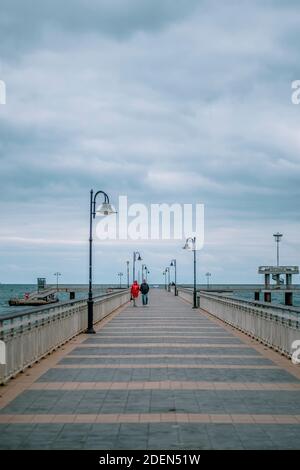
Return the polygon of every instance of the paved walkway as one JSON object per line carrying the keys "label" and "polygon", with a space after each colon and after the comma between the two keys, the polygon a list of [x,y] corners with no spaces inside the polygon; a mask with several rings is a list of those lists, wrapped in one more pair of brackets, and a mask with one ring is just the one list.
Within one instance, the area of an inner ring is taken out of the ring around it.
{"label": "paved walkway", "polygon": [[151,292],[151,304],[148,308],[128,306],[100,324],[94,336],[81,335],[61,349],[0,389],[0,449],[246,449],[300,449],[300,369],[289,361],[199,310],[193,310],[190,305],[166,292],[154,289]]}

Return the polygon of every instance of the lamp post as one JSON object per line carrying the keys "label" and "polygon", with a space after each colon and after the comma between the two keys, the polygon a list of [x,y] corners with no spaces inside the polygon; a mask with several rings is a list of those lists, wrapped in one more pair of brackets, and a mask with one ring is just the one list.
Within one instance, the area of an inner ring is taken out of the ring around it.
{"label": "lamp post", "polygon": [[123,272],[119,272],[118,275],[120,279],[119,280],[119,287],[121,290],[122,284],[121,283],[121,279],[123,275]]}
{"label": "lamp post", "polygon": [[60,275],[61,277],[61,273],[60,272],[56,272],[55,274],[54,272],[54,276],[56,276],[56,288],[58,293],[58,285],[59,281],[58,280]]}
{"label": "lamp post", "polygon": [[127,269],[127,288],[131,287],[130,286],[129,273],[129,266],[130,262],[128,261],[126,261]]}
{"label": "lamp post", "polygon": [[133,283],[136,279],[135,278],[135,265],[136,261],[142,261],[142,258],[139,252],[137,251],[136,250],[133,254]]}
{"label": "lamp post", "polygon": [[[94,196],[94,192],[92,189],[90,192],[90,225],[89,248],[89,288],[87,306],[88,304],[88,327],[85,333],[92,334],[96,333],[93,327],[93,305],[92,278],[92,253],[93,231],[93,220],[97,213],[104,215],[109,215],[115,213],[115,212],[110,203],[108,195],[103,191],[97,191]],[[103,194],[104,200],[99,210],[96,211],[96,201],[99,194]]]}
{"label": "lamp post", "polygon": [[183,248],[183,249],[190,250],[194,252],[194,279],[193,298],[193,308],[197,308],[197,298],[196,279],[196,237],[192,238],[190,237],[186,239],[186,242]]}
{"label": "lamp post", "polygon": [[279,244],[281,240],[281,239],[283,236],[284,235],[278,232],[274,234],[273,235],[277,244],[277,266],[279,266]]}
{"label": "lamp post", "polygon": [[211,273],[209,272],[206,273],[207,281],[207,289],[211,288],[210,287],[209,282],[209,278],[211,277]]}
{"label": "lamp post", "polygon": [[164,270],[163,273],[165,286],[165,290],[167,290],[166,279],[166,270]]}
{"label": "lamp post", "polygon": [[168,267],[165,268],[166,273],[168,273],[168,292],[170,292],[170,268]]}
{"label": "lamp post", "polygon": [[143,264],[142,267],[142,281],[143,281],[145,277],[146,282],[147,280],[147,275],[150,274],[150,271],[149,271],[147,266]]}
{"label": "lamp post", "polygon": [[175,284],[175,290],[174,295],[177,296],[177,266],[176,259],[172,259],[174,260],[171,260],[170,266],[173,267],[174,267],[174,272],[175,276],[174,280]]}

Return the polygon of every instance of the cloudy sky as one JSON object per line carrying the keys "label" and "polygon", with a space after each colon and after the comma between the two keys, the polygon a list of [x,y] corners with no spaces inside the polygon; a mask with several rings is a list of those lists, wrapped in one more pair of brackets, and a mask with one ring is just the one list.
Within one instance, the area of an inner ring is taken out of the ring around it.
{"label": "cloudy sky", "polygon": [[[282,264],[300,264],[299,238],[300,154],[300,106],[293,105],[291,99],[291,82],[300,78],[299,45],[300,9],[296,0],[113,0],[26,0],[1,0],[0,17],[0,77],[7,85],[7,104],[0,106],[0,282],[31,283],[39,276],[45,276],[50,283],[56,270],[60,271],[64,282],[87,282],[89,195],[90,188],[105,190],[116,203],[120,194],[128,196],[129,203],[203,203],[205,207],[205,246],[198,254],[198,279],[204,283],[206,271],[212,272],[212,282],[258,282],[257,267],[261,264],[274,264],[276,252],[272,234],[278,230],[284,233],[282,244]],[[182,243],[105,243],[95,240],[95,282],[115,282],[117,271],[122,271],[134,248],[140,251],[151,272],[152,282],[162,282],[162,270],[174,257],[178,259],[179,282],[192,282],[192,254],[181,250]]]}

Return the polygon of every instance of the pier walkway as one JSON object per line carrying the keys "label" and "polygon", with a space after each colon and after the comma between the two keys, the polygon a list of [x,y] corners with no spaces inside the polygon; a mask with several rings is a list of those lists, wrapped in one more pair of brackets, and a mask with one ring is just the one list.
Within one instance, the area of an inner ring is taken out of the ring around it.
{"label": "pier walkway", "polygon": [[0,388],[0,449],[241,449],[300,449],[300,368],[278,354],[198,309],[193,310],[190,304],[161,289],[151,289],[149,307],[127,305],[97,325],[97,335],[80,335],[55,352]]}

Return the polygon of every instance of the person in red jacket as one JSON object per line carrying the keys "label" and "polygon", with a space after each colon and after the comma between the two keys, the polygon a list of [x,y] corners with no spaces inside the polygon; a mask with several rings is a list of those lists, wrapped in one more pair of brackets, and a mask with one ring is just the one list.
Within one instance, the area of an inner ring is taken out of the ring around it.
{"label": "person in red jacket", "polygon": [[131,288],[131,296],[133,301],[133,305],[136,306],[136,299],[138,298],[140,290],[140,287],[137,281],[135,280],[132,285]]}

